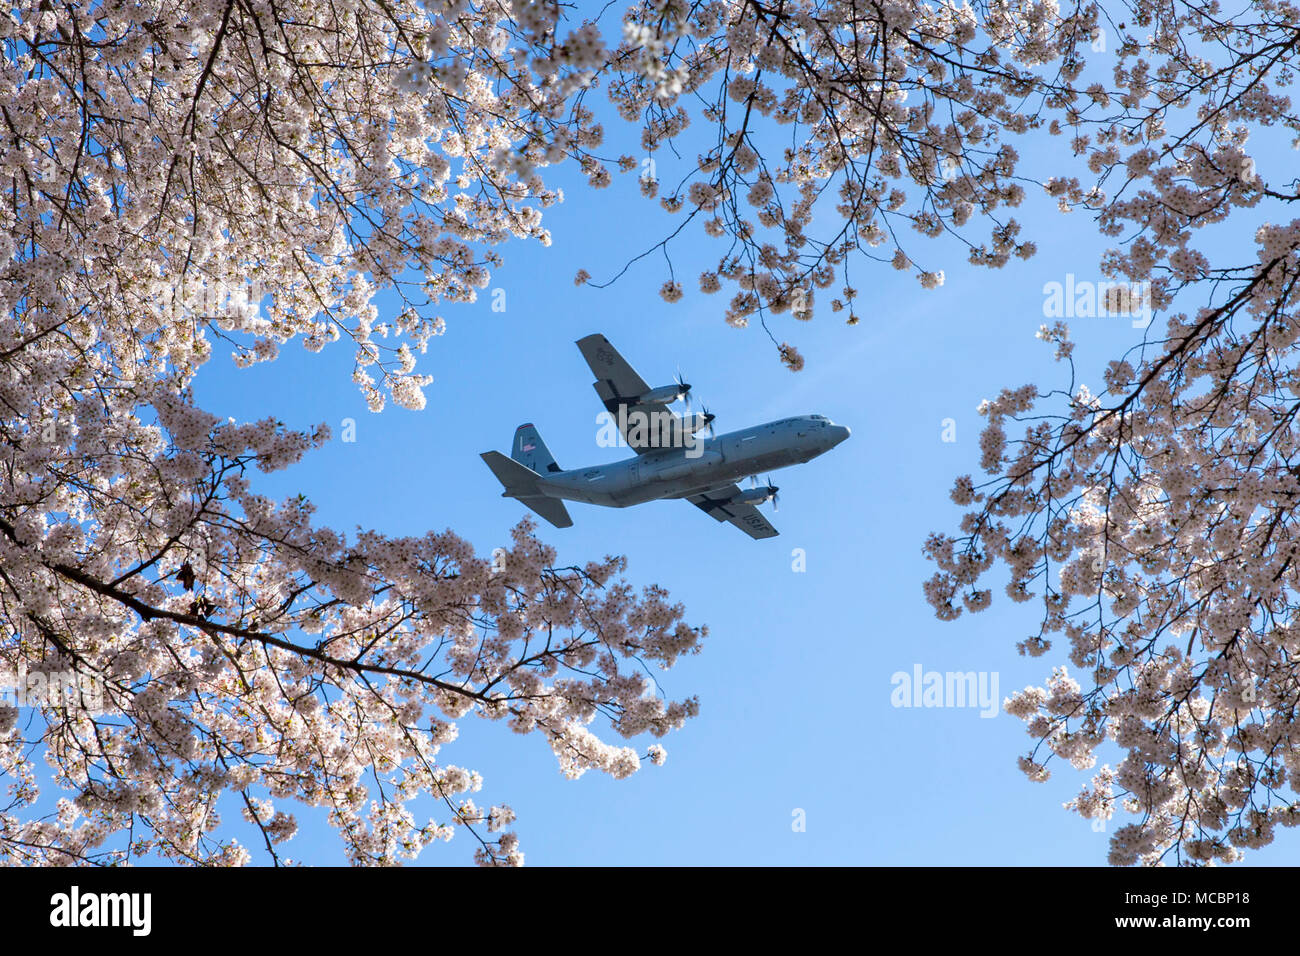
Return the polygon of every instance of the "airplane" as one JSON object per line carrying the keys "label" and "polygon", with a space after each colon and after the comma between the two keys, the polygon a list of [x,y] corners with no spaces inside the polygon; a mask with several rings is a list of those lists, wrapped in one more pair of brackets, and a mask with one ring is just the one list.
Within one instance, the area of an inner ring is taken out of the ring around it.
{"label": "airplane", "polygon": [[[531,422],[516,429],[511,458],[493,450],[480,455],[504,487],[502,496],[515,498],[556,527],[570,527],[573,523],[564,505],[564,500],[621,508],[661,499],[685,499],[720,522],[727,521],[757,540],[779,534],[756,507],[770,499],[776,507],[777,486],[756,484],[755,474],[806,462],[828,451],[850,437],[850,429],[817,414],[788,418],[712,437],[713,416],[706,411],[680,416],[667,407],[678,401],[690,402],[690,386],[679,379],[672,385],[652,389],[601,334],[590,334],[575,343],[597,379],[593,385],[623,440],[637,453],[634,458],[603,465],[566,470],[560,467]],[[735,482],[750,475],[751,487],[743,491]]]}

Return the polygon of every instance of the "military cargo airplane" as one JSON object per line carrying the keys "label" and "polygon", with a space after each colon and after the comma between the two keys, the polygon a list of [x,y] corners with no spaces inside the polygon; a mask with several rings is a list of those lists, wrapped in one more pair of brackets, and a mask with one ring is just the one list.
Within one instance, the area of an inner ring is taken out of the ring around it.
{"label": "military cargo airplane", "polygon": [[[636,452],[635,458],[603,465],[567,470],[560,468],[533,424],[523,424],[516,430],[511,458],[492,450],[481,456],[504,487],[503,497],[513,497],[557,527],[570,527],[573,523],[562,501],[566,500],[620,508],[660,499],[686,499],[717,520],[730,522],[757,540],[779,534],[755,506],[772,499],[775,508],[778,487],[756,483],[756,473],[807,462],[848,439],[851,430],[818,414],[784,419],[712,437],[713,414],[689,412],[690,386],[679,379],[672,385],[652,389],[601,334],[592,334],[576,342],[597,380],[593,385],[624,442]],[[667,406],[679,401],[687,403],[688,414],[682,417]],[[751,487],[744,491],[734,482],[750,475]]]}

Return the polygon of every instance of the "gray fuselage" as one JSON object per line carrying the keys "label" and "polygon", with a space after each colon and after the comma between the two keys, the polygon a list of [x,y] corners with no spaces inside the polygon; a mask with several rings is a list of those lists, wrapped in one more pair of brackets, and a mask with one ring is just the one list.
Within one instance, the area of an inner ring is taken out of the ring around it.
{"label": "gray fuselage", "polygon": [[849,428],[835,424],[822,416],[810,415],[762,424],[709,439],[697,437],[691,447],[675,447],[653,450],[618,462],[544,474],[538,484],[543,495],[566,500],[620,508],[664,498],[680,498],[752,475],[810,461],[849,438]]}

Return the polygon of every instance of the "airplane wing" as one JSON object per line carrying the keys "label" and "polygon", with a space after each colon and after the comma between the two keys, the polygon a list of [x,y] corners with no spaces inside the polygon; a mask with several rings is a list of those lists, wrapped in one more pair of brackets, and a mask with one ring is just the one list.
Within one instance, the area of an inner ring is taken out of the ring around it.
{"label": "airplane wing", "polygon": [[669,444],[661,439],[657,442],[653,440],[650,428],[635,429],[629,426],[629,412],[634,409],[639,414],[649,415],[646,421],[666,423],[676,419],[675,415],[665,404],[655,403],[630,406],[628,400],[649,392],[651,388],[609,342],[605,336],[597,333],[582,338],[576,343],[596,378],[593,385],[605,408],[615,419],[626,443],[638,454],[645,454]]}
{"label": "airplane wing", "polygon": [[745,503],[733,503],[730,499],[741,493],[741,489],[734,484],[709,489],[704,492],[690,496],[686,499],[717,520],[731,523],[756,540],[777,536],[779,532],[772,526],[754,505]]}

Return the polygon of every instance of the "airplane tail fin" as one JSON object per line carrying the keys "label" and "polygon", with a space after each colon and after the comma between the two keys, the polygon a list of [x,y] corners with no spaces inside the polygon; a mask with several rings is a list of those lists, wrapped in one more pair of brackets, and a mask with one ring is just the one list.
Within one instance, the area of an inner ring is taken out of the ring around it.
{"label": "airplane tail fin", "polygon": [[541,475],[562,470],[551,453],[533,424],[529,423],[518,427],[513,441],[511,459]]}
{"label": "airplane tail fin", "polygon": [[[505,488],[503,495],[515,498],[556,527],[563,528],[572,526],[573,522],[561,500],[543,495],[538,483],[542,476],[528,466],[494,451],[482,453],[482,458]],[[516,448],[520,444],[516,437]]]}

